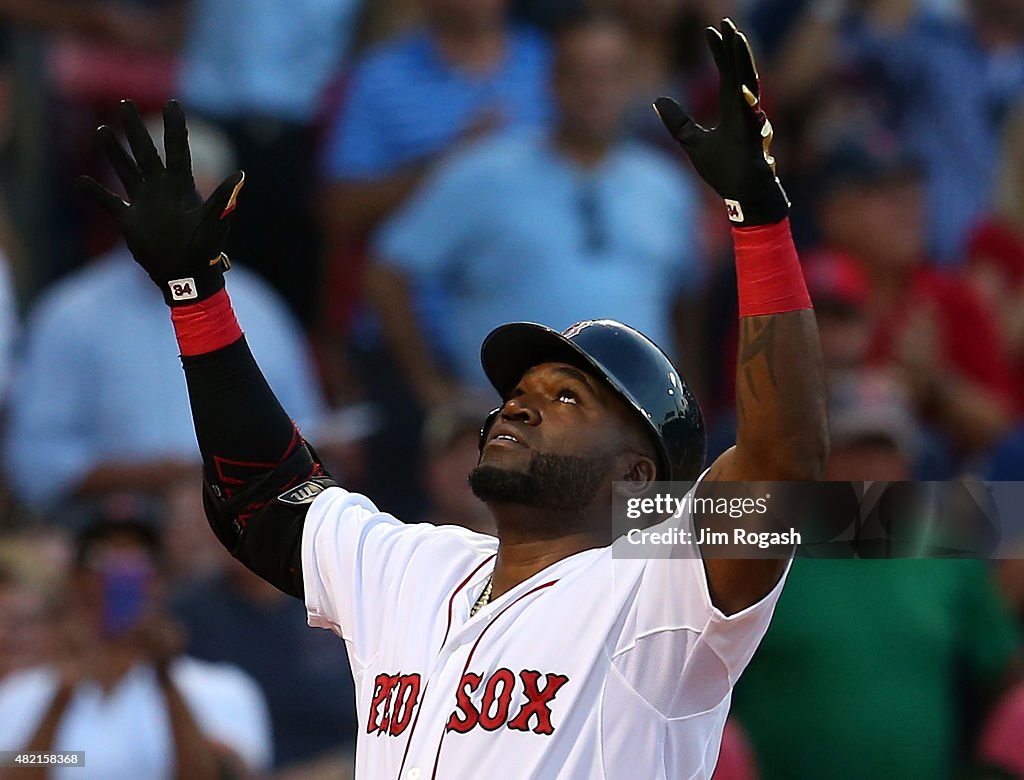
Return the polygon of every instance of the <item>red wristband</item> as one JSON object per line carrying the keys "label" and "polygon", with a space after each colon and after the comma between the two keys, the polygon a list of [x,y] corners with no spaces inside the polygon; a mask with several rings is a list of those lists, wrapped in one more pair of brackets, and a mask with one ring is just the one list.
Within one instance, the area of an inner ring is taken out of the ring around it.
{"label": "red wristband", "polygon": [[226,290],[222,288],[212,296],[196,303],[171,308],[171,316],[180,350],[182,356],[193,356],[208,353],[232,344],[242,336],[242,331],[238,323]]}
{"label": "red wristband", "polygon": [[756,227],[732,229],[735,251],[740,317],[767,315],[813,308],[792,237],[788,217],[778,223]]}

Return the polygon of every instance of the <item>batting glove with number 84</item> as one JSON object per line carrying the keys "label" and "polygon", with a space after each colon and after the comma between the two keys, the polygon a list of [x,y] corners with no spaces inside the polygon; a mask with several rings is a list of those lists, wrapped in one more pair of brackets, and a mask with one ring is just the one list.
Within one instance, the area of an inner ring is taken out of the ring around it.
{"label": "batting glove with number 84", "polygon": [[111,192],[89,177],[83,176],[76,181],[78,188],[116,220],[133,256],[163,292],[166,301],[170,306],[191,304],[209,297],[224,287],[223,272],[231,266],[223,251],[238,193],[244,183],[244,172],[238,171],[226,178],[205,202],[197,192],[193,178],[185,117],[179,104],[172,100],[166,104],[163,111],[166,164],[161,159],[134,103],[123,100],[120,109],[120,117],[132,155],[128,154],[109,126],[101,126],[97,131],[98,140],[125,190],[127,200]]}

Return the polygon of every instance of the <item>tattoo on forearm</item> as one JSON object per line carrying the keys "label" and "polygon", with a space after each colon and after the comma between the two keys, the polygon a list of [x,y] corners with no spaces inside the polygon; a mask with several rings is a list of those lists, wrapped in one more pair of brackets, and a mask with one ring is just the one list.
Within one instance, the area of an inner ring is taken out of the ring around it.
{"label": "tattoo on forearm", "polygon": [[772,386],[778,386],[775,370],[775,341],[777,321],[774,317],[760,318],[747,317],[741,320],[742,331],[740,361],[747,389],[755,403],[760,403],[754,378],[753,363],[757,357],[763,356]]}
{"label": "tattoo on forearm", "polygon": [[742,422],[745,422],[746,418],[746,406],[743,400],[741,393],[736,393],[736,403],[738,415],[738,419]]}

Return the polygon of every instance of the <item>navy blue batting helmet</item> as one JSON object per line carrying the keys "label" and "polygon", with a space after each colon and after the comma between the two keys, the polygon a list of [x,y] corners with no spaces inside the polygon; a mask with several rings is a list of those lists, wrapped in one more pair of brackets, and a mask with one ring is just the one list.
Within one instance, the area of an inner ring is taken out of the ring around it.
{"label": "navy blue batting helmet", "polygon": [[[545,326],[531,323],[515,323],[499,326],[486,337],[481,348],[481,361],[486,375],[503,399],[507,399],[528,369],[541,363],[558,362],[574,366],[604,381],[634,409],[647,428],[659,456],[658,478],[662,480],[695,481],[703,468],[706,455],[706,436],[703,418],[698,402],[667,355],[653,342],[637,330],[613,320],[588,320],[576,324],[561,333]],[[499,408],[489,415],[481,433],[481,448],[491,426],[501,412]]]}

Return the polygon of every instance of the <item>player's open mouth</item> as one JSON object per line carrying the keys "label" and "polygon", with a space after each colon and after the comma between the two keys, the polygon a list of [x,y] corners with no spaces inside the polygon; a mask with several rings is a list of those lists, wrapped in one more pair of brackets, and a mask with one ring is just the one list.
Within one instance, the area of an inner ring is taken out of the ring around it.
{"label": "player's open mouth", "polygon": [[511,431],[506,429],[495,432],[486,446],[497,445],[511,447],[526,447],[527,445]]}

